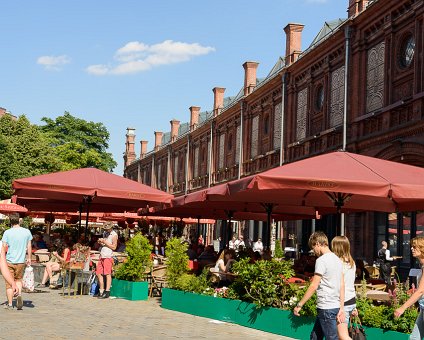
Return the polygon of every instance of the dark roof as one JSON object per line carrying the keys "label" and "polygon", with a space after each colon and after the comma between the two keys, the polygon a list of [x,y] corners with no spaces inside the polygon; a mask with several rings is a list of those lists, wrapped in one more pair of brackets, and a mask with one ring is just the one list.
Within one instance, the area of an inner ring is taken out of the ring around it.
{"label": "dark roof", "polygon": [[311,50],[338,31],[341,27],[348,19],[342,19],[341,18],[331,21],[326,21],[323,26],[319,32],[315,37],[307,49],[300,54],[299,58],[306,54]]}

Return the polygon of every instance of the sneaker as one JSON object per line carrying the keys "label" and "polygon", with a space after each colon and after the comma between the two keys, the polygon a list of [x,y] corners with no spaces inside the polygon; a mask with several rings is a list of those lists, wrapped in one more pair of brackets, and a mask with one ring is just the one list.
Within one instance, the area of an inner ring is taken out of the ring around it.
{"label": "sneaker", "polygon": [[18,310],[22,310],[23,304],[23,300],[21,295],[18,295],[17,298],[17,308]]}
{"label": "sneaker", "polygon": [[110,291],[104,291],[104,293],[97,298],[101,299],[106,299],[110,297]]}
{"label": "sneaker", "polygon": [[8,305],[7,302],[4,306],[4,309],[7,310],[13,310],[13,305]]}

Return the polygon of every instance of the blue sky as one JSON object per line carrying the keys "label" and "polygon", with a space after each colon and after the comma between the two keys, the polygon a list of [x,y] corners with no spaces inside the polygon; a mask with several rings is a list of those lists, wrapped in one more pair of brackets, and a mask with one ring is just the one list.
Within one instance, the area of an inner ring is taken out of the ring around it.
{"label": "blue sky", "polygon": [[0,105],[15,115],[25,114],[33,123],[38,124],[43,116],[54,118],[67,111],[80,118],[105,124],[111,135],[109,148],[118,164],[115,173],[122,174],[126,127],[136,128],[136,154],[140,153],[139,140],[149,140],[148,150],[154,147],[154,131],[170,131],[170,119],[176,118],[182,122],[189,121],[189,106],[200,106],[202,111],[211,109],[213,104],[212,87],[226,87],[225,96],[235,95],[243,85],[244,72],[242,66],[245,61],[260,62],[257,73],[258,77],[266,76],[276,61],[285,51],[285,35],[282,29],[290,22],[305,24],[301,46],[305,50],[326,21],[345,17],[349,0],[262,0],[258,1],[224,0],[207,1],[193,0],[144,1],[80,0],[65,1],[49,0],[25,1],[0,1],[1,24],[0,43]]}

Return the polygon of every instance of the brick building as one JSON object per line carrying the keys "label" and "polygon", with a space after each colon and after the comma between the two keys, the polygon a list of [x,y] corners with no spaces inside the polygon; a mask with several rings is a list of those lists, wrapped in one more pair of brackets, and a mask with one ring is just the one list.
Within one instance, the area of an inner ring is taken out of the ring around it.
{"label": "brick building", "polygon": [[[171,131],[166,133],[156,131],[154,150],[147,152],[147,142],[142,140],[139,159],[135,153],[135,131],[129,127],[127,132],[124,176],[178,195],[249,175],[289,162],[342,148],[344,140],[348,151],[424,167],[424,124],[423,117],[424,95],[424,1],[414,0],[346,0],[348,18],[326,22],[309,47],[301,52],[301,41],[303,25],[292,23],[285,26],[286,42],[286,54],[278,59],[266,78],[258,79],[256,74],[258,63],[250,61],[244,63],[244,83],[239,93],[231,97],[224,96],[225,88],[213,87],[213,108],[208,112],[196,106],[190,106],[190,122],[181,124],[178,120],[171,120]],[[346,232],[353,244],[354,254],[370,261],[374,258],[381,240],[388,239],[393,254],[404,256],[402,267],[410,266],[409,238],[424,231],[424,213],[385,214],[371,213],[351,214],[346,217]],[[287,228],[291,239],[305,247],[306,236],[313,230],[323,229],[331,236],[335,234],[335,220],[333,216],[326,216],[320,220],[288,223]],[[247,231],[257,233],[261,229],[250,226]],[[346,132],[344,133],[343,115],[347,117]]]}

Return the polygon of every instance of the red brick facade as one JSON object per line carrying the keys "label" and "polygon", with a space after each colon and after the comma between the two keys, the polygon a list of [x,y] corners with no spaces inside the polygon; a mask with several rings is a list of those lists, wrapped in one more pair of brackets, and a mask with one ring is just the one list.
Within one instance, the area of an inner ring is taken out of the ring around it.
{"label": "red brick facade", "polygon": [[[176,137],[176,121],[171,121],[171,138],[167,142],[155,146],[155,150],[136,160],[127,134],[127,145],[125,176],[178,195],[262,171],[286,163],[343,147],[343,117],[346,107],[347,121],[346,147],[349,151],[424,167],[424,122],[423,117],[424,95],[424,1],[412,0],[395,0],[361,1],[351,0],[347,2],[349,18],[334,25],[305,51],[300,52],[302,24],[290,24],[286,26],[286,55],[280,60],[286,63],[262,82],[256,83],[256,62],[246,62],[244,87],[234,100],[225,102],[223,88],[214,88],[214,112],[204,114],[209,118],[203,121],[198,117],[200,108],[191,107],[191,128]],[[371,260],[375,251],[374,214],[368,213],[347,217],[347,231],[358,253]]]}

